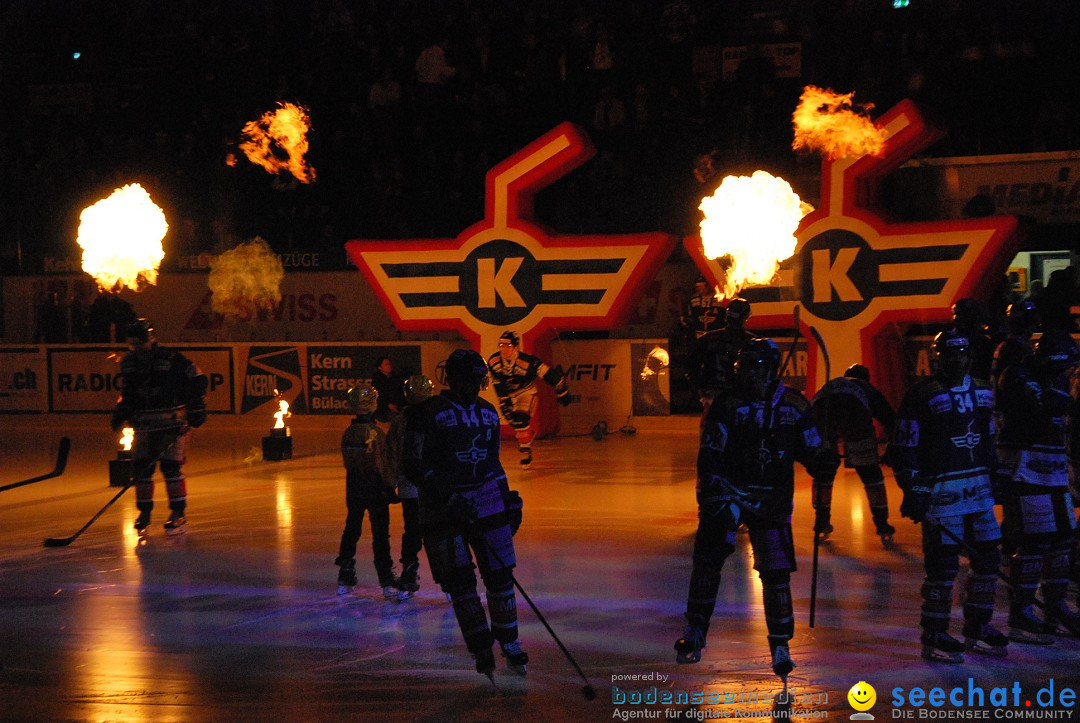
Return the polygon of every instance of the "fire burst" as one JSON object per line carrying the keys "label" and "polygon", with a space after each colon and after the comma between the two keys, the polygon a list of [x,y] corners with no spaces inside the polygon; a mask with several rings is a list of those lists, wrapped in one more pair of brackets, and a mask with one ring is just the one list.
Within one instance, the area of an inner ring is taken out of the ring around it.
{"label": "fire burst", "polygon": [[157,270],[164,256],[162,241],[169,228],[162,209],[153,202],[146,190],[138,184],[130,184],[115,190],[108,198],[98,201],[81,212],[77,242],[83,250],[82,268],[95,279],[102,291],[119,291],[125,287],[138,290],[141,282],[156,284]]}
{"label": "fire burst", "polygon": [[744,286],[769,284],[775,277],[781,262],[793,255],[797,241],[795,234],[801,218],[813,208],[800,200],[788,182],[759,169],[750,176],[726,176],[713,195],[703,198],[699,207],[705,214],[700,226],[704,255],[710,259],[720,259],[726,274],[720,297],[733,298]]}
{"label": "fire burst", "polygon": [[213,311],[227,317],[240,317],[251,310],[252,306],[257,310],[269,308],[281,301],[280,285],[284,277],[283,265],[278,255],[273,252],[265,240],[257,237],[253,241],[242,244],[221,254],[211,261],[208,283],[212,293],[211,304]]}
{"label": "fire burst", "polygon": [[811,85],[805,87],[799,103],[793,115],[795,133],[792,147],[795,151],[803,148],[821,153],[828,161],[855,155],[882,155],[886,138],[885,130],[876,126],[868,116],[873,104],[859,105],[853,103],[854,93],[840,94],[828,89],[822,89]]}
{"label": "fire burst", "polygon": [[286,427],[284,420],[286,418],[292,416],[289,410],[290,404],[283,399],[279,399],[278,404],[278,411],[274,413],[275,422],[274,429],[282,429]]}
{"label": "fire burst", "polygon": [[306,109],[295,104],[279,102],[277,110],[263,114],[259,120],[247,122],[241,132],[244,139],[239,146],[249,160],[272,174],[288,171],[302,183],[310,183],[316,178],[315,170],[306,164],[304,157],[308,150],[307,134],[310,128],[309,119]]}

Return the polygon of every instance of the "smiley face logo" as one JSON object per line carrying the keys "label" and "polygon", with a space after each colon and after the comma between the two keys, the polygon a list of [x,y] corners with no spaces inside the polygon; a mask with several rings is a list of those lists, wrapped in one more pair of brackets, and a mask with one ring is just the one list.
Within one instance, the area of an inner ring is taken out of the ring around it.
{"label": "smiley face logo", "polygon": [[864,681],[860,681],[849,690],[847,698],[850,705],[857,711],[866,711],[873,707],[876,701],[876,692],[874,688]]}

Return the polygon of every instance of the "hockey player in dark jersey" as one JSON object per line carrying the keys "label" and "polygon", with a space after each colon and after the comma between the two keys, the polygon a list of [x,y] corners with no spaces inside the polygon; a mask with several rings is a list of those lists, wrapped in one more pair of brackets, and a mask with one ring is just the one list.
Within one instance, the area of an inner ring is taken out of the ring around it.
{"label": "hockey player in dark jersey", "polygon": [[365,512],[368,517],[372,541],[373,562],[383,596],[388,599],[397,599],[398,595],[391,556],[389,525],[389,507],[394,491],[394,480],[387,467],[386,435],[376,423],[374,417],[378,404],[378,393],[372,385],[362,385],[348,389],[347,397],[355,416],[342,435],[341,450],[346,473],[346,493],[347,519],[340,539],[338,556],[334,563],[340,567],[338,579],[338,594],[348,594],[356,584],[355,557],[357,543],[361,535]]}
{"label": "hockey player in dark jersey", "polygon": [[[933,341],[936,373],[909,388],[902,403],[888,453],[897,481],[904,493],[901,515],[923,525],[922,531],[925,577],[922,587],[921,636],[923,659],[936,662],[961,663],[964,650],[1000,657],[1007,654],[1007,638],[991,625],[998,568],[1000,531],[994,513],[989,473],[993,460],[993,392],[986,383],[971,376],[971,348],[968,338],[954,330],[940,332]],[[954,580],[958,574],[960,546],[943,531],[944,527],[973,550],[964,606],[963,643],[949,635]]]}
{"label": "hockey player in dark jersey", "polygon": [[735,380],[731,393],[716,398],[703,425],[697,464],[698,481],[696,490],[699,522],[694,544],[693,561],[685,616],[688,624],[675,646],[677,663],[695,663],[700,661],[715,604],[725,559],[734,552],[739,524],[747,525],[756,567],[762,582],[764,607],[773,671],[785,679],[794,667],[787,644],[795,632],[789,574],[796,569],[791,523],[794,486],[794,461],[802,463],[814,478],[833,476],[840,461],[835,453],[823,447],[812,417],[809,403],[799,391],[784,386],[778,378],[780,352],[770,339],[754,339],[742,347],[736,363]]}
{"label": "hockey player in dark jersey", "polygon": [[418,575],[419,564],[418,555],[422,545],[422,535],[420,526],[418,490],[414,481],[410,480],[404,472],[403,459],[405,441],[409,418],[415,414],[417,405],[430,398],[433,392],[433,381],[424,375],[412,375],[403,384],[403,406],[400,414],[393,414],[387,436],[387,464],[388,472],[397,485],[397,495],[402,506],[403,528],[400,560],[402,567],[402,573],[395,583],[399,591],[399,600],[408,600],[419,590]]}
{"label": "hockey player in dark jersey", "polygon": [[726,312],[724,307],[716,297],[716,293],[704,276],[699,276],[695,283],[695,290],[689,299],[684,314],[680,320],[681,324],[687,331],[691,342],[701,338],[704,334],[722,327],[725,322]]}
{"label": "hockey player in dark jersey", "polygon": [[721,328],[709,332],[698,339],[690,354],[687,364],[687,374],[692,385],[698,392],[704,409],[703,420],[707,414],[709,405],[713,399],[734,386],[734,367],[739,350],[755,336],[744,327],[751,314],[751,304],[741,297],[730,300],[726,310],[726,324]]}
{"label": "hockey player in dark jersey", "polygon": [[[1016,549],[1009,562],[1010,594],[1009,638],[1019,643],[1050,644],[1061,620],[1073,628],[1080,626],[1080,614],[1066,602],[1075,522],[1070,492],[1065,423],[1071,405],[1070,376],[1080,360],[1080,350],[1069,335],[1061,331],[1046,333],[1037,344],[1033,356],[1006,369],[998,384],[997,404],[1002,420],[997,449],[999,461],[1008,477],[1003,505],[1005,519],[1013,532]],[[1040,584],[1049,616],[1045,622],[1036,615],[1033,603]]]}
{"label": "hockey player in dark jersey", "polygon": [[[896,530],[888,521],[888,502],[884,476],[881,469],[874,420],[879,422],[887,434],[891,432],[895,421],[895,412],[882,393],[871,384],[869,370],[861,364],[855,364],[848,369],[843,377],[830,380],[814,395],[813,404],[815,419],[825,444],[831,449],[838,450],[842,439],[845,464],[856,471],[865,488],[870,509],[877,533],[888,544]],[[815,512],[815,531],[826,539],[833,529],[830,521],[833,479],[822,478],[813,490],[813,501]]]}
{"label": "hockey player in dark jersey", "polygon": [[202,426],[207,416],[205,395],[208,384],[206,376],[181,352],[158,346],[152,324],[142,317],[130,323],[126,331],[126,339],[132,350],[121,360],[121,393],[110,424],[115,432],[129,422],[134,430],[133,457],[138,515],[134,525],[140,535],[147,534],[154,505],[153,494],[155,458],[159,459],[169,501],[170,516],[164,525],[167,534],[177,534],[184,531],[186,523],[186,483],[183,471],[191,428]]}
{"label": "hockey player in dark jersey", "polygon": [[1003,373],[1007,368],[1022,361],[1032,354],[1033,349],[1032,338],[1041,323],[1033,301],[1026,300],[1012,303],[1007,309],[1008,336],[995,349],[991,381],[995,386]]}
{"label": "hockey player in dark jersey", "polygon": [[[497,641],[510,667],[523,675],[529,658],[519,644],[513,572],[516,562],[513,536],[521,522],[521,498],[510,490],[499,458],[500,430],[499,416],[493,406],[478,396],[488,379],[488,365],[474,350],[460,349],[452,353],[444,366],[449,389],[417,406],[409,424],[406,441],[406,474],[418,483],[424,544],[433,576],[450,598],[467,647],[475,660],[477,671],[491,678],[496,664],[491,645]],[[478,567],[486,589],[490,623],[478,593],[474,568]]]}
{"label": "hockey player in dark jersey", "polygon": [[533,460],[531,446],[534,436],[530,424],[536,404],[537,391],[536,380],[541,379],[553,387],[558,404],[568,407],[572,399],[562,367],[551,368],[537,357],[520,351],[520,338],[514,331],[505,331],[499,338],[498,351],[490,356],[487,362],[503,418],[514,431],[521,456],[520,465],[527,469]]}

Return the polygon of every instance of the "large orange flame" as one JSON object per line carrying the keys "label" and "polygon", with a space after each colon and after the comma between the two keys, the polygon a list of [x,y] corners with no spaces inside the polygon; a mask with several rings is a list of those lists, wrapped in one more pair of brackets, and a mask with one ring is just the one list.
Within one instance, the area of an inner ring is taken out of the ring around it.
{"label": "large orange flame", "polygon": [[700,225],[704,254],[709,259],[720,259],[726,274],[723,288],[719,290],[720,297],[731,298],[747,285],[766,285],[775,278],[780,262],[793,255],[797,241],[795,232],[802,217],[813,208],[803,203],[787,181],[759,169],[750,176],[726,176],[712,196],[703,198],[699,207],[705,213]]}
{"label": "large orange flame", "polygon": [[256,237],[253,241],[244,243],[219,255],[211,261],[208,283],[212,293],[211,304],[212,310],[226,317],[239,317],[252,308],[267,309],[281,301],[281,284],[284,277],[284,271],[281,259],[262,238]]}
{"label": "large orange flame", "polygon": [[239,147],[250,161],[273,174],[288,171],[302,183],[309,183],[315,179],[315,170],[306,164],[305,157],[309,147],[307,136],[310,127],[308,114],[305,108],[296,104],[279,102],[277,110],[264,113],[259,120],[247,122],[241,132],[244,138]]}
{"label": "large orange flame", "polygon": [[130,184],[114,191],[108,198],[98,201],[81,212],[77,241],[82,250],[82,269],[92,276],[102,291],[118,291],[125,287],[138,290],[141,283],[156,284],[157,270],[164,256],[162,241],[169,228],[163,212],[139,184]]}
{"label": "large orange flame", "polygon": [[793,117],[795,133],[792,147],[795,151],[804,148],[821,154],[831,161],[854,155],[882,155],[886,136],[885,130],[876,126],[868,116],[873,104],[859,105],[853,103],[854,93],[842,94],[810,85],[805,87]]}

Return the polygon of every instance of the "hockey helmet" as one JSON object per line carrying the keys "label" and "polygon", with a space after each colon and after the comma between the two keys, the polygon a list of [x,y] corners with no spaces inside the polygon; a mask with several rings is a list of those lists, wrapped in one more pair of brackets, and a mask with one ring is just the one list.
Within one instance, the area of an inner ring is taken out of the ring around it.
{"label": "hockey helmet", "polygon": [[955,330],[947,330],[939,333],[934,337],[933,344],[933,352],[936,357],[940,357],[944,355],[963,353],[970,353],[970,341],[967,335]]}
{"label": "hockey helmet", "polygon": [[980,327],[984,324],[986,316],[983,306],[973,298],[965,297],[956,301],[952,307],[953,317],[956,324],[965,328]]}
{"label": "hockey helmet", "polygon": [[145,342],[150,341],[153,336],[154,328],[151,322],[145,318],[139,318],[130,322],[127,326],[125,332],[125,339],[134,339],[140,342]]}
{"label": "hockey helmet", "polygon": [[1080,363],[1080,349],[1069,334],[1061,332],[1043,335],[1036,344],[1034,353],[1035,361],[1045,369],[1055,372],[1061,372]]}
{"label": "hockey helmet", "polygon": [[374,387],[369,384],[362,384],[350,388],[347,393],[347,398],[354,414],[361,415],[371,414],[375,412],[378,404],[378,392]]}
{"label": "hockey helmet", "polygon": [[1009,326],[1016,331],[1020,331],[1026,328],[1033,328],[1038,326],[1040,322],[1040,316],[1033,301],[1029,300],[1022,300],[1009,305],[1006,313]]}
{"label": "hockey helmet", "polygon": [[737,375],[746,375],[756,369],[765,368],[768,372],[769,379],[773,379],[778,375],[781,356],[779,348],[773,340],[765,338],[755,338],[748,341],[739,351],[735,364],[735,371]]}
{"label": "hockey helmet", "polygon": [[729,321],[733,320],[743,324],[751,317],[751,303],[744,298],[738,297],[731,300],[726,308],[726,316]]}
{"label": "hockey helmet", "polygon": [[465,384],[478,384],[480,389],[486,389],[488,380],[488,367],[482,356],[473,349],[456,349],[446,360],[445,373],[447,384],[452,388]]}
{"label": "hockey helmet", "polygon": [[518,334],[511,330],[509,330],[504,332],[500,335],[498,345],[501,347],[509,346],[515,348],[520,346],[520,338]]}
{"label": "hockey helmet", "polygon": [[936,335],[933,342],[933,351],[937,374],[942,374],[951,385],[959,384],[969,372],[971,367],[970,341],[967,335],[955,330],[945,330]]}
{"label": "hockey helmet", "polygon": [[844,372],[844,377],[859,379],[868,383],[870,382],[870,373],[867,367],[861,364],[853,364]]}
{"label": "hockey helmet", "polygon": [[434,389],[434,385],[431,379],[421,374],[409,376],[403,386],[403,391],[406,403],[411,405],[420,403],[431,397]]}

